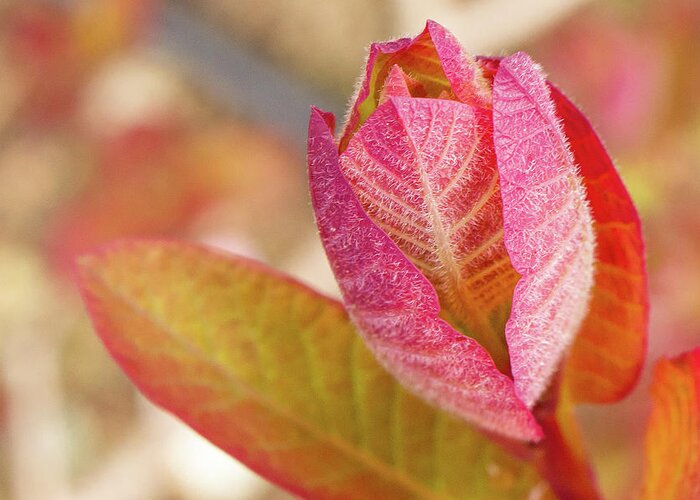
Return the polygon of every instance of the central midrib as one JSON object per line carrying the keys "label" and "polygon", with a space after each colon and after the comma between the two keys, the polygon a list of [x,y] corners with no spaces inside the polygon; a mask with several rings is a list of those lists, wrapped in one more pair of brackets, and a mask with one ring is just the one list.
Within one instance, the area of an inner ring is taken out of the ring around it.
{"label": "central midrib", "polygon": [[[449,232],[443,223],[438,202],[431,188],[427,173],[427,169],[422,160],[420,151],[394,102],[397,119],[406,133],[407,138],[414,155],[417,166],[426,207],[428,211],[430,227],[433,234],[434,250],[445,271],[441,273],[436,273],[441,286],[436,290],[446,303],[441,304],[458,323],[455,327],[464,325],[468,331],[462,333],[474,338],[495,358],[501,357],[495,355],[503,349],[498,333],[485,315],[474,306],[465,294],[465,288],[460,286],[462,280],[460,267],[455,255]],[[427,138],[432,128],[432,122],[426,134]],[[445,292],[452,290],[457,292],[452,294]]]}

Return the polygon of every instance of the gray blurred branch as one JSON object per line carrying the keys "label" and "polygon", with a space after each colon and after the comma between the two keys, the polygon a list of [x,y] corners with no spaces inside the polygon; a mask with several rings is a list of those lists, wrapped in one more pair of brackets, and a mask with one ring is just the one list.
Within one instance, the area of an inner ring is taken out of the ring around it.
{"label": "gray blurred branch", "polygon": [[288,73],[274,66],[241,43],[233,43],[231,38],[220,32],[203,18],[199,12],[184,4],[176,2],[166,4],[152,43],[155,49],[177,57],[177,62],[182,65],[182,69],[216,100],[237,113],[242,114],[258,122],[274,126],[294,139],[301,147],[305,147],[306,131],[310,104],[338,114],[343,114],[342,103],[335,102],[307,84],[295,79]]}

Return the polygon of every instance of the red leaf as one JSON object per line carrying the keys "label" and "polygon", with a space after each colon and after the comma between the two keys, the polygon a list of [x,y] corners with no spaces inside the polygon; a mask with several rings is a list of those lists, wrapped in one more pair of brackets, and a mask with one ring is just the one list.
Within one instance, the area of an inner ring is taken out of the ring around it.
{"label": "red leaf", "polygon": [[593,216],[596,235],[596,271],[589,311],[575,340],[565,367],[565,383],[576,401],[601,403],[617,401],[626,395],[637,382],[645,358],[648,322],[648,293],[641,225],[635,207],[602,143],[583,114],[556,87],[550,86],[553,100],[584,182]]}
{"label": "red leaf", "polygon": [[424,86],[406,74],[398,65],[394,65],[383,84],[379,100],[379,104],[383,104],[389,97],[409,97],[413,95],[420,94],[425,95]]}

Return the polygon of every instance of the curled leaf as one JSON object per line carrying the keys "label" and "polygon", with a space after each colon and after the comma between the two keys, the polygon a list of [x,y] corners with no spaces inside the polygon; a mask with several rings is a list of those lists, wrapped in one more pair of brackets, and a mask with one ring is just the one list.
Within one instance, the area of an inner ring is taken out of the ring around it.
{"label": "curled leaf", "polygon": [[512,267],[503,240],[503,226],[498,174],[492,142],[490,113],[455,101],[393,97],[377,109],[354,136],[340,157],[341,168],[367,214],[398,246],[434,287],[440,300],[442,316],[488,350],[501,371],[508,372],[509,359],[503,329],[509,312],[512,293],[519,276]]}

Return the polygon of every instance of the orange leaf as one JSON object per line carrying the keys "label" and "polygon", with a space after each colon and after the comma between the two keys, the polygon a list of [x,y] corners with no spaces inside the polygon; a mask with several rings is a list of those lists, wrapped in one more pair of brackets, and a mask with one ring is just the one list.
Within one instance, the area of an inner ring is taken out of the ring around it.
{"label": "orange leaf", "polygon": [[700,349],[696,349],[673,359],[662,359],[656,364],[651,389],[653,405],[647,428],[646,439],[645,472],[642,498],[652,500],[675,499],[679,500],[700,498]]}

